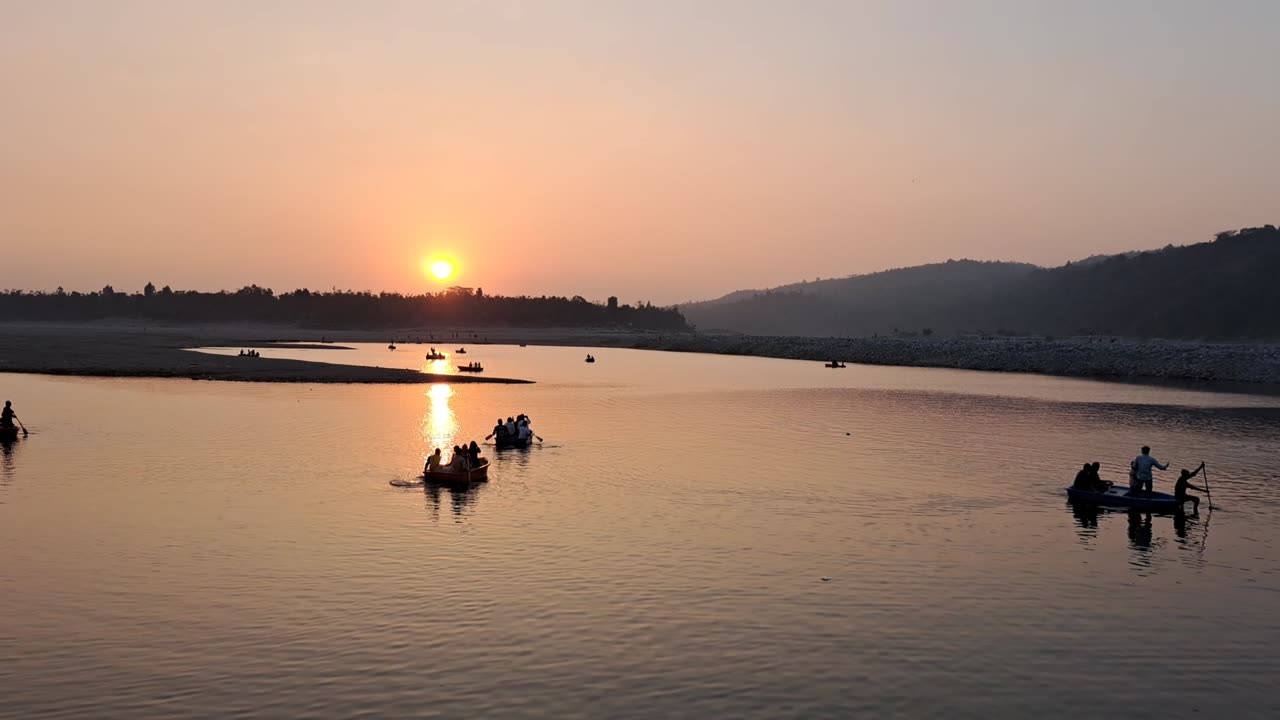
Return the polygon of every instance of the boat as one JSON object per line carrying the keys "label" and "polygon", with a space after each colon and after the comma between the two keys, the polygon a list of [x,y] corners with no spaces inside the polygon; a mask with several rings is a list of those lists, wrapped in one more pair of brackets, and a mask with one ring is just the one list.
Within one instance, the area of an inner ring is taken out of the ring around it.
{"label": "boat", "polygon": [[463,348],[459,348],[454,352],[457,354],[466,354],[467,351]]}
{"label": "boat", "polygon": [[431,361],[448,359],[446,355],[439,353],[430,353],[425,355],[426,360]]}
{"label": "boat", "polygon": [[844,363],[841,363],[833,361],[831,362],[825,363],[824,367],[831,368],[842,368],[846,367]]}
{"label": "boat", "polygon": [[532,438],[494,438],[497,449],[524,448],[530,445]]}
{"label": "boat", "polygon": [[594,363],[595,359],[592,355],[588,354],[586,357],[585,362],[590,363]]}
{"label": "boat", "polygon": [[456,367],[459,372],[483,372],[484,370],[482,366],[477,363],[476,364],[460,365]]}
{"label": "boat", "polygon": [[438,471],[426,472],[423,477],[425,482],[443,484],[468,484],[474,482],[487,481],[487,472],[490,461],[486,458],[481,458],[478,466],[468,471],[461,472],[449,471]]}
{"label": "boat", "polygon": [[17,439],[19,434],[19,428],[15,426],[0,426],[0,441],[12,441]]}
{"label": "boat", "polygon": [[388,345],[388,349],[393,350],[397,350],[396,346],[393,341],[393,343],[392,343]]}
{"label": "boat", "polygon": [[1158,492],[1131,494],[1127,485],[1113,485],[1104,492],[1067,487],[1066,491],[1070,502],[1115,507],[1127,507],[1156,512],[1176,512],[1180,510],[1183,503],[1179,502],[1174,495]]}

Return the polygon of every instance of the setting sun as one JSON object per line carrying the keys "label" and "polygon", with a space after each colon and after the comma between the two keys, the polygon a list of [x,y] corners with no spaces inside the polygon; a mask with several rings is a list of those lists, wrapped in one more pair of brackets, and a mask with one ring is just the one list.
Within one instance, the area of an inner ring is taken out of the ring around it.
{"label": "setting sun", "polygon": [[453,276],[455,269],[454,265],[451,261],[444,259],[436,259],[429,262],[427,269],[430,275],[438,280],[446,280]]}

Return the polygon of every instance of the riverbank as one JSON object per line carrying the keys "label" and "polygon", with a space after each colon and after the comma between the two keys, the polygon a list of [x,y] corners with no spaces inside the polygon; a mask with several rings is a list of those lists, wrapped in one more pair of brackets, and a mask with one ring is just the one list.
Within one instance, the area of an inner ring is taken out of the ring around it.
{"label": "riverbank", "polygon": [[342,351],[341,343],[431,343],[443,348],[482,343],[632,348],[665,351],[754,356],[816,361],[838,360],[850,363],[1028,373],[1134,381],[1234,383],[1280,387],[1280,343],[1219,343],[1091,337],[1053,339],[1034,337],[928,337],[823,338],[643,332],[597,328],[426,328],[391,330],[316,330],[286,326],[220,324],[203,326],[158,326],[120,321],[91,324],[25,323],[0,324],[0,371],[72,375],[158,377],[275,382],[391,383],[456,382],[528,382],[523,380],[463,375],[431,375],[408,370],[260,358],[227,357],[190,352],[195,347],[268,347],[279,342],[308,343],[310,347]]}
{"label": "riverbank", "polygon": [[989,337],[969,336],[946,338],[900,337],[858,338],[813,338],[724,335],[671,335],[640,339],[632,347],[659,350],[759,356],[819,361],[836,360],[850,363],[964,369],[1112,379],[1194,381],[1280,385],[1280,343],[1213,343],[1092,337],[1053,339],[1034,337]]}
{"label": "riverbank", "polygon": [[[440,382],[461,383],[529,383],[519,379],[447,374],[429,374],[407,369],[359,366],[259,357],[241,357],[192,352],[192,347],[223,346],[263,347],[271,344],[266,338],[274,328],[225,326],[163,328],[104,325],[20,324],[0,324],[0,372],[101,377],[187,378],[197,380],[260,382],[411,384]],[[337,351],[343,348],[327,344],[320,346]]]}

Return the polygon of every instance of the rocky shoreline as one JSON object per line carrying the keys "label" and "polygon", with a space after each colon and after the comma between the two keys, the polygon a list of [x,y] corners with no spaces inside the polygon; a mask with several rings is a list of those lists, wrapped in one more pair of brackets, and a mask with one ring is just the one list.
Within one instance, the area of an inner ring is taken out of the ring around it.
{"label": "rocky shoreline", "polygon": [[1280,343],[1212,343],[1091,337],[1056,339],[1032,337],[987,337],[969,336],[945,338],[900,337],[858,338],[820,338],[693,334],[660,336],[638,340],[632,347],[644,349],[771,357],[822,361],[833,360],[864,364],[947,368],[1099,378],[1174,381],[1202,381],[1280,385]]}

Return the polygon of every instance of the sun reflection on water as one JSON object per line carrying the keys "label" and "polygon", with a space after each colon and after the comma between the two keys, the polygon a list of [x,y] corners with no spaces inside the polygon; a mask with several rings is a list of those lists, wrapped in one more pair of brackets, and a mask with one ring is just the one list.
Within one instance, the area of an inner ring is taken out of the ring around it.
{"label": "sun reflection on water", "polygon": [[452,446],[459,426],[457,417],[448,404],[454,393],[450,384],[438,383],[430,386],[426,393],[429,400],[429,407],[423,417],[422,426],[423,437],[426,444],[424,455],[429,454],[439,447],[446,450]]}

